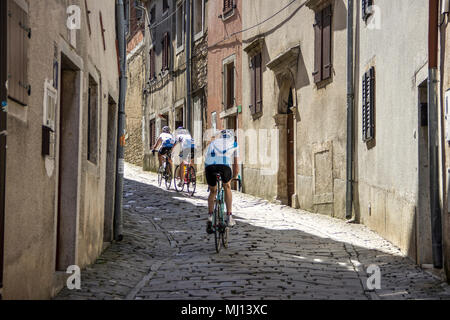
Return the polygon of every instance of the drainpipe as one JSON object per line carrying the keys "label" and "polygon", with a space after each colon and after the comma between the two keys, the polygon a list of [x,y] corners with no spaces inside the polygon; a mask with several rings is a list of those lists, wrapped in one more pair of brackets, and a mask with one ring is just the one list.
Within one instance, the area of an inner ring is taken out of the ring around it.
{"label": "drainpipe", "polygon": [[348,0],[347,30],[347,170],[346,197],[346,217],[349,221],[352,217],[353,186],[353,142],[354,132],[353,128],[354,122],[354,73],[353,38],[353,0]]}
{"label": "drainpipe", "polygon": [[120,242],[123,238],[123,187],[124,165],[125,125],[125,100],[127,87],[126,64],[126,50],[125,27],[124,7],[123,0],[117,0],[116,4],[117,24],[117,32],[120,67],[119,97],[118,116],[118,128],[117,151],[116,180],[115,205],[114,216],[114,239]]}
{"label": "drainpipe", "polygon": [[6,159],[7,127],[7,94],[6,90],[7,56],[6,41],[7,43],[7,1],[0,1],[0,30],[2,30],[2,34],[0,36],[0,108],[0,300],[2,299],[3,277],[4,247],[4,225],[5,207]]}
{"label": "drainpipe", "polygon": [[438,56],[438,11],[439,9],[438,0],[429,0],[429,42],[428,46],[429,54],[428,62],[429,66],[428,93],[428,110],[429,150],[430,172],[430,202],[431,216],[432,238],[432,243],[433,263],[435,268],[441,269],[443,265],[442,234],[442,222],[439,192],[439,145],[438,122],[438,82],[437,78]]}
{"label": "drainpipe", "polygon": [[191,67],[190,63],[192,42],[191,41],[191,9],[190,0],[186,0],[185,9],[186,7],[186,38],[185,42],[186,46],[186,53],[185,51],[186,57],[186,114],[187,128],[192,135],[191,112]]}

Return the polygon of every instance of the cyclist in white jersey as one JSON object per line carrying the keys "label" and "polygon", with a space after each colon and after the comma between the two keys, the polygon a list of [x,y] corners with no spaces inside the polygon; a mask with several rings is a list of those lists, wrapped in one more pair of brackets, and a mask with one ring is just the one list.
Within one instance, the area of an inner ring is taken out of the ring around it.
{"label": "cyclist in white jersey", "polygon": [[155,144],[152,149],[152,153],[154,153],[155,152],[157,148],[159,148],[158,153],[159,166],[161,167],[161,166],[163,162],[163,155],[167,155],[170,165],[172,165],[172,160],[170,154],[171,151],[174,146],[175,142],[173,136],[170,132],[170,127],[166,126],[162,128],[162,132],[160,136]]}
{"label": "cyclist in white jersey", "polygon": [[182,187],[184,180],[183,174],[185,171],[185,166],[188,164],[193,165],[194,154],[194,150],[195,146],[194,140],[190,134],[189,131],[182,127],[179,127],[175,132],[175,145],[180,144],[181,146],[180,158],[181,162],[180,165],[179,176],[180,180],[178,186]]}
{"label": "cyclist in white jersey", "polygon": [[222,180],[225,193],[225,201],[227,209],[227,224],[231,227],[235,225],[232,215],[232,201],[231,180],[237,178],[239,173],[238,158],[239,154],[237,141],[234,136],[232,130],[223,130],[217,138],[210,143],[207,149],[205,160],[205,173],[207,182],[209,186],[210,192],[208,200],[208,210],[207,233],[209,234],[213,233],[212,226],[212,218],[217,191],[217,174],[220,174]]}

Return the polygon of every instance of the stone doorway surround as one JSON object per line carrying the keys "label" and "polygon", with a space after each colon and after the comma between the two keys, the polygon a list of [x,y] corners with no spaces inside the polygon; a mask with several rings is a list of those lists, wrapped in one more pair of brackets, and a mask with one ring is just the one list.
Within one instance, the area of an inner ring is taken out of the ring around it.
{"label": "stone doorway surround", "polygon": [[[280,161],[278,171],[278,175],[277,179],[278,185],[277,200],[284,204],[292,203],[292,207],[299,208],[297,189],[297,177],[296,173],[297,153],[297,128],[296,124],[299,117],[297,107],[298,105],[295,81],[297,77],[298,61],[300,53],[300,43],[289,48],[278,55],[267,64],[266,67],[274,72],[278,86],[275,86],[275,96],[277,96],[278,102],[276,113],[274,116],[275,127],[279,130],[279,159],[286,159],[288,150],[286,144],[287,138],[288,113],[292,113],[294,118],[294,147],[293,145],[294,153],[293,159],[294,163],[294,193],[291,199],[287,199],[288,195],[287,184],[288,180],[287,173],[288,170],[287,165],[284,161]],[[293,101],[293,106],[288,109],[288,98],[290,93],[292,93]]]}

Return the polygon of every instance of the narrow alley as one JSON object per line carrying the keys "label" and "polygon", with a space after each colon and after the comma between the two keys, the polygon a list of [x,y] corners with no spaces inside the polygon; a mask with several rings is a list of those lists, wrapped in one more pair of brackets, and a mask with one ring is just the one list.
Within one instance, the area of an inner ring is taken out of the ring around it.
{"label": "narrow alley", "polygon": [[[450,299],[450,287],[432,275],[417,267],[394,246],[363,226],[274,204],[245,194],[234,193],[234,208],[237,224],[230,234],[230,246],[217,254],[214,247],[214,237],[205,233],[205,220],[207,191],[205,185],[199,185],[197,194],[192,197],[157,187],[157,176],[127,163],[125,170],[124,227],[124,240],[107,248],[95,264],[82,271],[81,278],[81,290],[70,290],[65,287],[55,299],[61,300],[82,299],[124,299],[129,300],[152,299],[186,300],[197,299],[283,299]],[[367,289],[367,268],[371,265],[377,265],[381,271],[381,290],[371,290]]]}

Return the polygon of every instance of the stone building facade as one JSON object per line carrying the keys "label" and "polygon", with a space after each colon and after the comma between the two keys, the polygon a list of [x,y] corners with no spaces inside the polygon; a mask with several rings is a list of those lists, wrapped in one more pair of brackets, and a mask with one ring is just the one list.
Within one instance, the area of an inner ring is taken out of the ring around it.
{"label": "stone building facade", "polygon": [[[261,1],[242,1],[243,45],[242,70],[242,117],[244,133],[240,138],[241,154],[245,156],[243,163],[244,191],[291,206],[336,217],[345,217],[345,196],[346,164],[345,160],[346,136],[346,1],[308,1],[304,4],[284,0],[275,2],[268,6]],[[321,59],[321,52],[331,60],[324,64]],[[321,24],[319,19],[327,15],[329,21]],[[273,14],[286,6],[278,15]],[[261,24],[268,16],[272,18]]]}
{"label": "stone building facade", "polygon": [[[150,19],[146,42],[148,55],[146,61],[147,83],[144,100],[144,170],[156,171],[158,166],[158,160],[151,152],[153,146],[159,136],[163,127],[167,125],[173,131],[182,126],[188,128],[196,141],[198,153],[196,159],[202,159],[201,154],[205,119],[206,115],[207,73],[207,0],[179,1],[154,0],[145,2]],[[186,9],[189,2],[191,22],[191,37],[187,40],[186,23]],[[190,51],[190,73],[187,75],[186,52]],[[188,124],[188,105],[191,105],[191,120]],[[190,89],[187,93],[187,77],[190,77]]]}
{"label": "stone building facade", "polygon": [[129,30],[127,36],[127,93],[125,106],[126,116],[126,134],[125,161],[139,166],[143,166],[143,136],[142,132],[143,118],[144,88],[145,90],[146,78],[145,61],[147,54],[144,38],[145,38],[145,11],[137,7],[138,1],[126,1],[125,4],[129,13]]}
{"label": "stone building facade", "polygon": [[[7,35],[8,51],[7,71],[8,75],[7,108],[7,137],[5,205],[4,252],[2,295],[3,299],[46,299],[54,296],[65,283],[67,267],[77,265],[82,268],[94,262],[104,248],[104,244],[112,240],[117,124],[117,105],[119,93],[116,43],[115,2],[104,0],[39,1],[21,0],[2,1],[2,20],[8,23],[2,25],[1,35]],[[3,10],[6,2],[7,10]]]}

